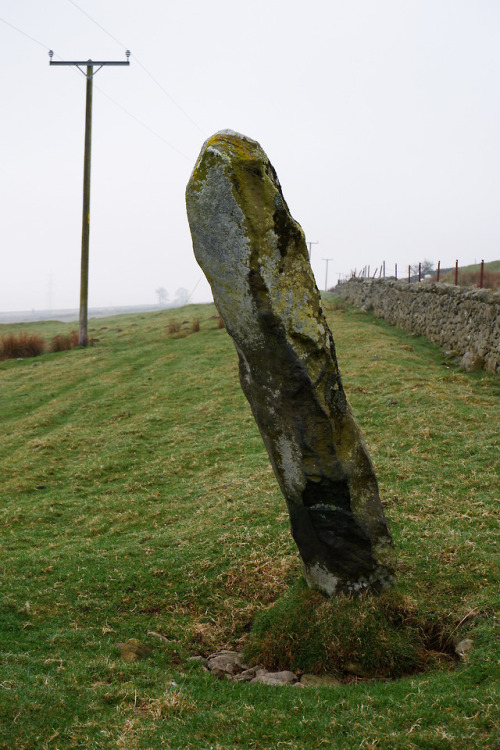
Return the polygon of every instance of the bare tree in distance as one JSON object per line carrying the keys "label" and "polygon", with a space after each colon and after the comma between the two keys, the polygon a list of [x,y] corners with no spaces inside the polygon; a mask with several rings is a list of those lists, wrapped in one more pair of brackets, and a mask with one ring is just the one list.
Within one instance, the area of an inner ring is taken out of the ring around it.
{"label": "bare tree in distance", "polygon": [[[421,263],[421,277],[423,278],[427,275],[432,275],[434,272],[434,262],[425,258]],[[411,266],[411,274],[418,277],[419,269],[419,262]]]}
{"label": "bare tree in distance", "polygon": [[155,290],[155,292],[158,297],[158,305],[161,306],[166,304],[168,300],[168,294],[167,290],[163,287],[160,287]]}
{"label": "bare tree in distance", "polygon": [[177,289],[175,296],[174,302],[174,306],[183,306],[187,304],[189,299],[189,292],[187,289],[181,287],[181,288]]}

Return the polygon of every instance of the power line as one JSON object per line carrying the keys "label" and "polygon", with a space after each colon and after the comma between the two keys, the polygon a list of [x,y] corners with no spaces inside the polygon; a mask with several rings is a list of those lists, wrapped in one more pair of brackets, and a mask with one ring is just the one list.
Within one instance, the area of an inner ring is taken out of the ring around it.
{"label": "power line", "polygon": [[160,89],[177,108],[198,130],[202,135],[206,135],[206,131],[204,131],[176,101],[160,83],[146,68],[134,54],[134,60]]}
{"label": "power line", "polygon": [[192,159],[178,149],[178,148],[168,141],[161,135],[122,105],[96,84],[94,83],[93,88],[110,101],[116,107],[150,133],[160,140],[167,146],[192,164]]}
{"label": "power line", "polygon": [[126,48],[126,46],[124,45],[115,37],[93,18],[84,10],[73,0],[67,0],[83,14],[96,25],[106,34],[121,47]]}
{"label": "power line", "polygon": [[13,24],[9,22],[2,18],[0,18],[2,22],[22,35],[29,39],[46,50],[49,50],[49,47],[43,43],[33,37],[17,27]]}
{"label": "power line", "polygon": [[175,146],[169,142],[158,133],[141,120],[106,93],[101,88],[94,84],[94,88],[97,90],[117,107],[156,137],[162,141],[166,145],[175,151],[186,160],[191,162],[193,161]]}
{"label": "power line", "polygon": [[[162,136],[114,99],[110,96],[98,86],[94,84],[94,88],[128,116],[137,122],[141,126],[152,134],[166,145],[188,161],[193,161],[190,158]],[[51,51],[49,47],[3,18],[0,17],[0,21],[2,22],[17,32],[48,51]],[[60,55],[53,53],[54,57],[61,59]]]}
{"label": "power line", "polygon": [[[142,127],[164,143],[167,146],[186,160],[192,163],[192,159],[178,149],[178,148],[168,141],[161,135],[135,115],[117,101],[96,84],[94,82],[93,88],[129,117],[135,121]],[[82,71],[78,67],[78,70]]]}
{"label": "power line", "polygon": [[[134,60],[162,92],[192,124],[195,127],[205,136],[205,132],[197,123],[182,107],[171,95],[139,59],[134,55]],[[106,29],[84,10],[73,0],[68,0],[68,1],[98,27],[117,44],[122,48],[126,48],[126,46]]]}

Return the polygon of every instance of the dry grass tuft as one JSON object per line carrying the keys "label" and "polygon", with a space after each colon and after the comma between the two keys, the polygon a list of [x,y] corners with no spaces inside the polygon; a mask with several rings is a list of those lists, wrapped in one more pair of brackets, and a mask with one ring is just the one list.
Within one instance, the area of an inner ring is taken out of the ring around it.
{"label": "dry grass tuft", "polygon": [[68,334],[59,334],[54,336],[50,344],[50,352],[56,352],[67,351],[72,349],[78,346],[78,334],[74,329]]}
{"label": "dry grass tuft", "polygon": [[168,323],[167,327],[167,331],[169,335],[175,334],[180,332],[181,328],[181,324],[178,321],[174,320]]}
{"label": "dry grass tuft", "polygon": [[28,357],[35,357],[44,353],[46,349],[46,342],[42,337],[35,334],[21,333],[17,335],[11,334],[4,336],[0,339],[0,360],[12,359]]}
{"label": "dry grass tuft", "polygon": [[219,315],[217,319],[217,325],[218,329],[222,329],[225,328],[225,324],[222,318],[223,317]]}
{"label": "dry grass tuft", "polygon": [[193,333],[195,333],[200,331],[200,322],[199,318],[197,318],[193,320],[191,329]]}
{"label": "dry grass tuft", "polygon": [[295,557],[286,557],[275,559],[268,557],[262,558],[257,551],[253,551],[247,559],[242,559],[238,564],[229,568],[226,573],[222,576],[224,589],[227,593],[240,598],[267,604],[274,602],[277,598],[287,590],[288,586],[287,580],[291,572],[296,570],[298,564]]}
{"label": "dry grass tuft", "polygon": [[196,710],[196,704],[191,700],[183,696],[174,683],[172,683],[172,690],[167,692],[164,696],[156,699],[146,698],[143,699],[136,697],[135,701],[134,710],[144,715],[148,715],[156,721],[163,719],[167,719],[173,715],[181,715],[187,712],[192,712]]}

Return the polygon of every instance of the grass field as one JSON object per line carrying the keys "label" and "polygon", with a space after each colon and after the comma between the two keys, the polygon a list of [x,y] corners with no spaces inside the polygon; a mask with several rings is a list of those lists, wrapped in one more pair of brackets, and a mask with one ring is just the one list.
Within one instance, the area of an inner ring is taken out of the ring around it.
{"label": "grass field", "polygon": [[[255,618],[262,623],[271,612],[285,613],[292,651],[308,633],[289,615],[301,568],[289,533],[286,509],[249,408],[238,385],[236,353],[211,304],[90,322],[94,347],[0,362],[0,620],[0,747],[16,749],[119,748],[251,749],[284,748],[498,748],[498,580],[495,558],[497,523],[499,432],[499,378],[482,372],[467,374],[448,364],[437,348],[328,297],[324,299],[346,391],[370,447],[399,560],[397,595],[409,614],[405,627],[426,631],[426,668],[399,679],[354,678],[338,667],[339,687],[320,689],[237,684],[215,679],[187,658],[226,647],[241,649],[248,643]],[[334,634],[341,651],[360,618],[369,618],[372,603],[346,602],[345,633]],[[118,644],[135,637],[152,648],[148,657],[134,664],[121,661]],[[48,337],[71,330],[72,324],[48,322],[29,325],[29,331]],[[451,657],[453,640],[467,636],[474,642],[470,655],[459,661]],[[360,651],[384,640],[383,627],[358,644]],[[28,330],[20,324],[0,327],[0,335]]]}

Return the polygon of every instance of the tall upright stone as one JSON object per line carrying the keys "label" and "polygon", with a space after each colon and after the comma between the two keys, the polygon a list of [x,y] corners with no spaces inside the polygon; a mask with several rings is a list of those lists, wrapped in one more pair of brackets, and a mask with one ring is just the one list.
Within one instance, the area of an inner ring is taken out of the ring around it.
{"label": "tall upright stone", "polygon": [[322,311],[320,298],[310,266],[303,231],[289,212],[275,171],[259,143],[230,130],[219,132],[205,142],[185,192],[195,255],[211,286],[215,302],[237,351],[241,386],[249,402],[289,511],[292,533],[300,553],[306,582],[330,595],[340,591],[353,595],[369,590],[380,591],[395,584],[395,553],[380,501],[375,473],[365,444],[344,393],[337,363],[333,338]]}

